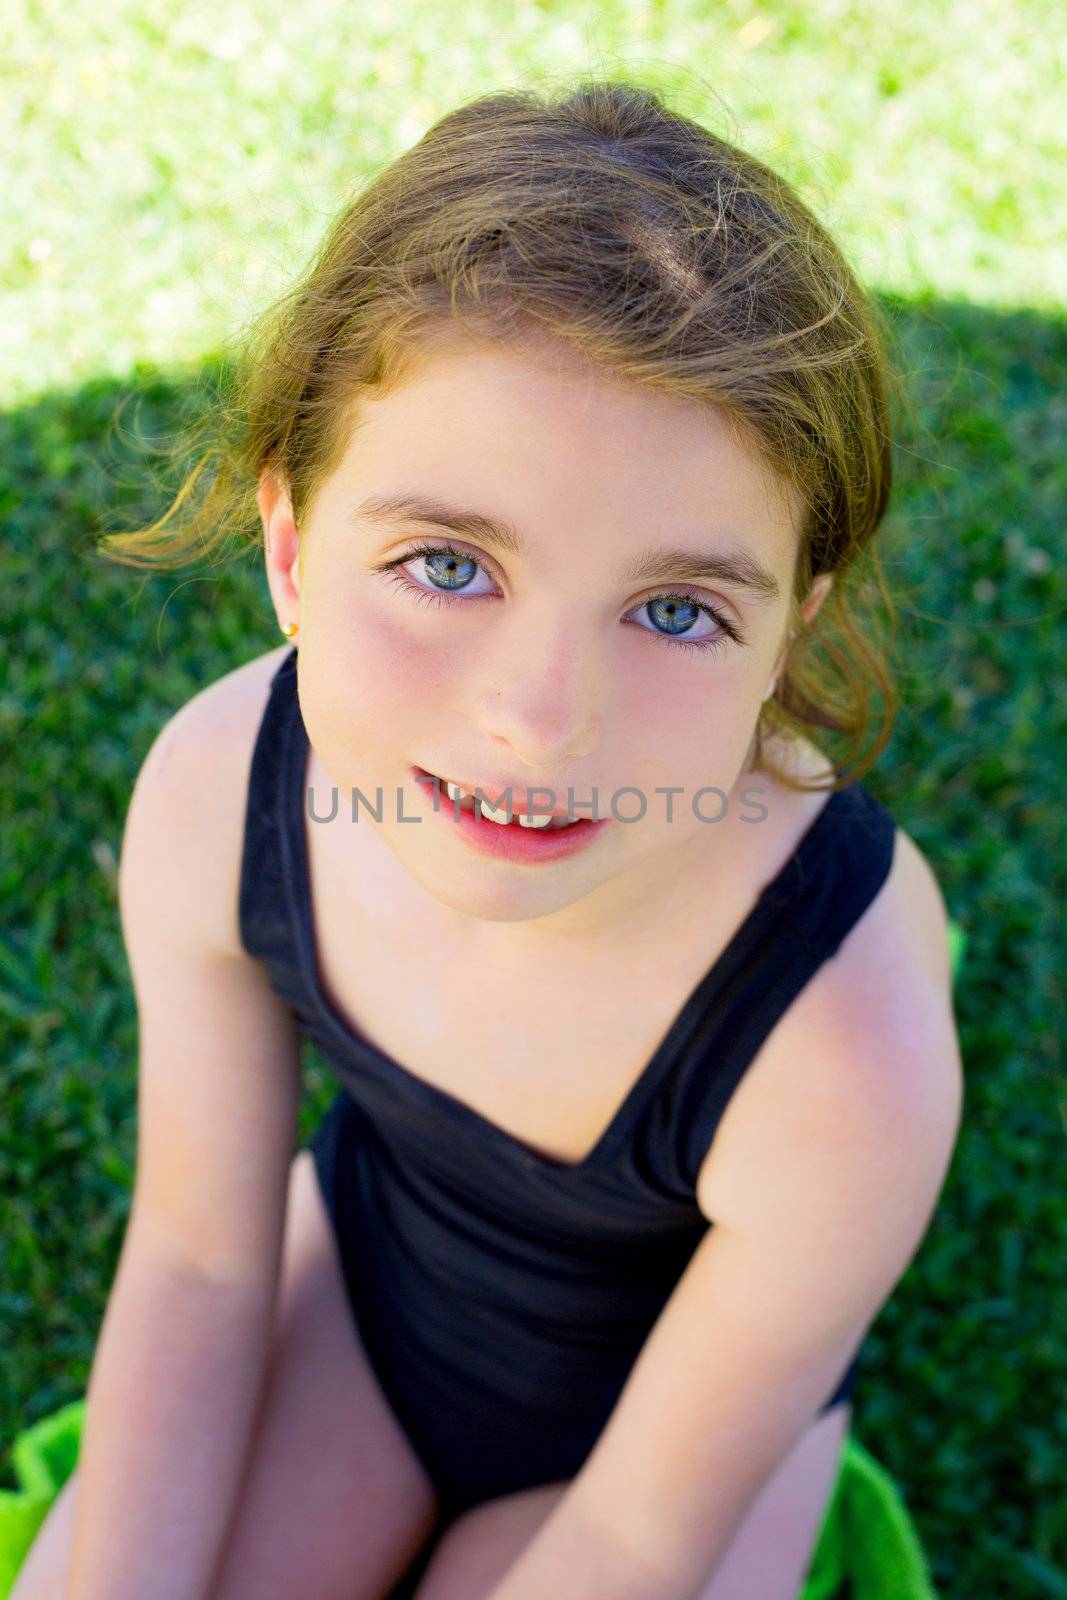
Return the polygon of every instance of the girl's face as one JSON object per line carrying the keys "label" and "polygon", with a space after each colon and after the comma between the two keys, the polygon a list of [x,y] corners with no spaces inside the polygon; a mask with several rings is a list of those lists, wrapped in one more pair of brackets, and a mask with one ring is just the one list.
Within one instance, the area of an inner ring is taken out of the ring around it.
{"label": "girl's face", "polygon": [[[800,502],[737,443],[719,414],[619,382],[576,354],[545,340],[518,347],[459,340],[438,346],[387,398],[363,399],[343,458],[314,501],[298,539],[285,490],[266,474],[260,488],[270,584],[280,622],[299,622],[299,701],[312,748],[338,792],[338,826],[374,831],[367,848],[391,859],[386,870],[449,931],[537,948],[542,935],[586,941],[629,920],[636,926],[698,883],[705,895],[744,837],[767,786],[746,770],[758,713],[782,662],[798,535]],[[432,786],[416,782],[412,768],[498,790],[551,789],[534,800],[589,815],[591,799],[607,822],[582,850],[557,860],[506,860],[474,849],[443,791],[435,814]],[[410,510],[371,509],[370,500],[435,502],[448,527]],[[355,823],[350,798],[356,788],[383,812],[378,822],[361,802]],[[329,791],[313,796],[316,814],[330,814]],[[698,568],[716,560],[736,567],[731,575]],[[810,618],[829,585],[826,578],[804,617]]]}

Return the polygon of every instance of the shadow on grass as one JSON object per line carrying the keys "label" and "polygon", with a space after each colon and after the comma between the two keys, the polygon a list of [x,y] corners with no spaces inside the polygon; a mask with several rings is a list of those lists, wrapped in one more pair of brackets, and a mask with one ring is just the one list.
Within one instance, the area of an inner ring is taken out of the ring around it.
{"label": "shadow on grass", "polygon": [[[900,1482],[946,1600],[990,1592],[1023,1599],[1067,1594],[1067,1504],[1061,1492],[1067,1437],[1063,1350],[1066,1105],[1058,1042],[1065,1010],[1062,911],[1067,895],[1060,775],[1067,767],[1064,601],[1067,560],[1067,324],[1024,312],[1005,315],[962,304],[890,302],[924,435],[900,448],[893,509],[882,536],[884,563],[899,600],[900,716],[889,748],[865,780],[925,853],[969,942],[956,1002],[967,1080],[964,1128],[935,1219],[915,1261],[868,1335],[854,1430]],[[129,389],[103,379],[0,417],[0,488],[5,580],[0,591],[8,653],[0,694],[4,762],[0,995],[6,1077],[0,1152],[1,1446],[22,1427],[83,1393],[127,1219],[136,1145],[136,1018],[114,892],[124,818],[136,772],[162,722],[200,687],[280,641],[257,548],[226,565],[150,576],[103,562],[93,548],[97,532],[157,516],[165,504],[117,454],[110,420]],[[155,439],[168,434],[193,401],[201,374],[136,373],[140,426]],[[327,1065],[309,1047],[300,1132],[306,1139],[333,1091]]]}

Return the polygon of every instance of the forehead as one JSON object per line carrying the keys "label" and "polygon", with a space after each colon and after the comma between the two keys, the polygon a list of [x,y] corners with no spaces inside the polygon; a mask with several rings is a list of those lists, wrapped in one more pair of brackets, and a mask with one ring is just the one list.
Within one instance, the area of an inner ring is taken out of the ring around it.
{"label": "forehead", "polygon": [[[637,427],[646,431],[682,433],[703,442],[739,433],[722,409],[678,396],[634,379],[592,359],[563,338],[538,329],[509,339],[484,337],[445,327],[408,352],[398,353],[391,367],[391,382],[379,395],[370,390],[359,402],[356,414],[368,416],[381,409],[407,413],[436,403],[440,394],[449,394],[453,420],[479,422],[498,416],[503,405],[516,419],[531,411],[568,429],[581,417],[587,418],[589,429]],[[756,454],[738,436],[735,446],[749,456]]]}
{"label": "forehead", "polygon": [[400,358],[385,392],[363,392],[352,409],[352,430],[341,468],[354,482],[373,477],[378,493],[435,493],[535,523],[543,518],[606,522],[613,528],[644,521],[671,533],[715,534],[716,528],[756,540],[763,556],[780,570],[792,563],[801,511],[800,495],[767,464],[723,409],[639,384],[593,361],[561,339],[537,332],[507,342],[445,329]]}

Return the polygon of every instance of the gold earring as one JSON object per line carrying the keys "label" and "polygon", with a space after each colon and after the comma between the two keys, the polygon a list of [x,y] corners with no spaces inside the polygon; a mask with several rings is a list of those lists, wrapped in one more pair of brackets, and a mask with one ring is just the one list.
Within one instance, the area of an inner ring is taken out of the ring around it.
{"label": "gold earring", "polygon": [[292,638],[298,631],[298,624],[294,622],[290,622],[281,625],[281,630],[286,638]]}

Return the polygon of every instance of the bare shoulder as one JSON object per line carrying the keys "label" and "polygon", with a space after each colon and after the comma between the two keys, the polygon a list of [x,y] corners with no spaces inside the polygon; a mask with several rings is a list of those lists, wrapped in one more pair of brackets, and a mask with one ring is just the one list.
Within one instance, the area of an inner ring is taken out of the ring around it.
{"label": "bare shoulder", "polygon": [[891,869],[885,883],[833,956],[824,961],[773,1029],[732,1097],[701,1168],[697,1188],[698,1204],[711,1220],[758,1209],[766,1192],[765,1173],[774,1171],[779,1184],[788,1184],[789,1169],[820,1162],[828,1174],[836,1160],[843,1171],[861,1152],[903,1141],[920,1156],[925,1148],[931,1173],[948,1159],[958,1131],[963,1091],[962,1068],[954,1019],[947,908],[933,869],[909,835],[897,825]]}
{"label": "bare shoulder", "polygon": [[138,773],[127,815],[119,877],[120,902],[131,908],[140,884],[164,882],[160,854],[172,855],[172,870],[165,875],[175,929],[187,929],[203,946],[223,954],[244,955],[238,928],[238,892],[248,784],[255,741],[275,672],[290,647],[286,644],[252,659],[203,688],[169,717],[155,738]]}
{"label": "bare shoulder", "polygon": [[[879,894],[844,942],[842,950],[854,959],[860,951],[879,959],[882,945],[902,938],[910,947],[915,961],[936,981],[950,987],[951,977],[947,908],[935,874],[924,854],[899,824],[895,833],[893,858],[889,875]],[[783,862],[830,796],[824,792],[800,794],[761,773],[761,781],[767,784],[776,804],[789,820],[777,847]],[[826,776],[828,759],[809,739],[799,736],[786,745],[773,747],[775,756],[795,776],[808,780]],[[818,983],[828,972],[832,979],[845,967],[839,952],[835,963],[827,963],[811,982]]]}

